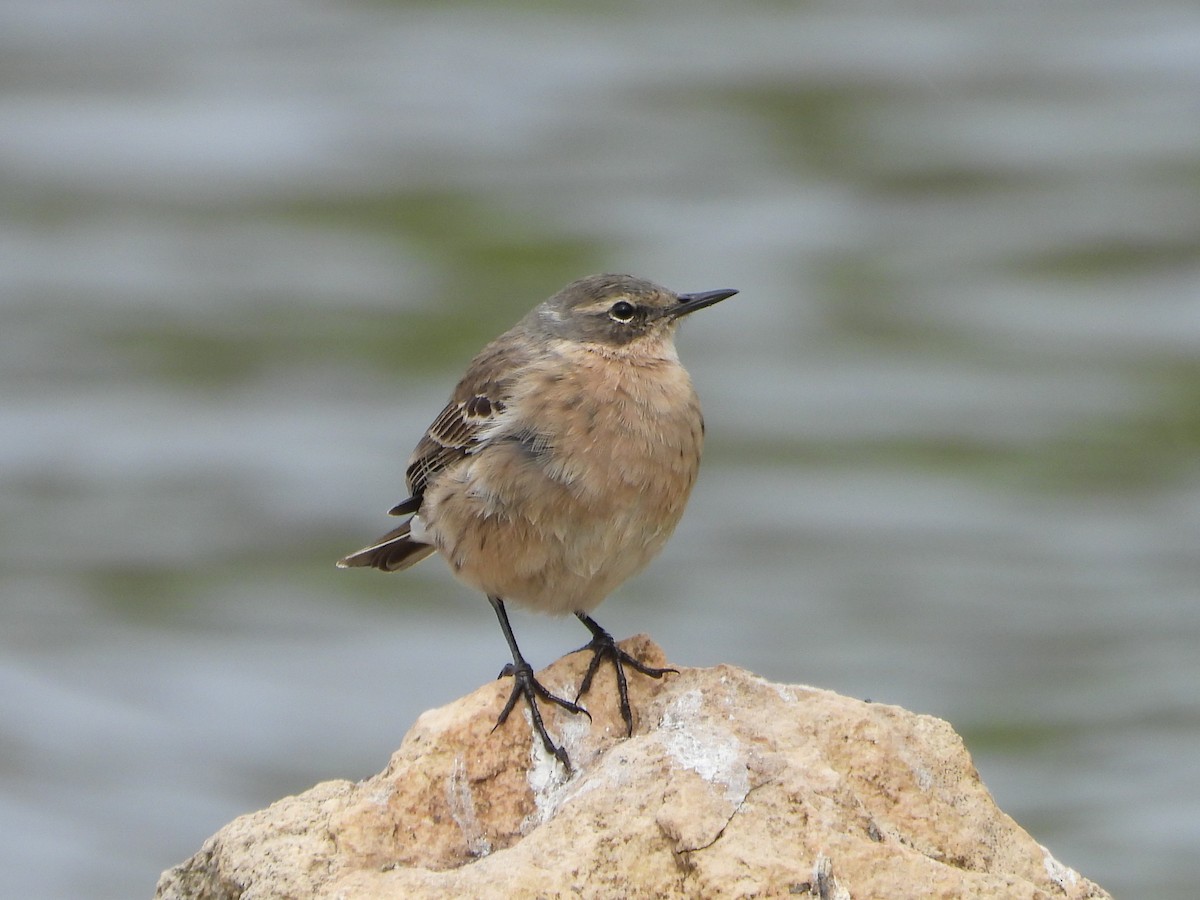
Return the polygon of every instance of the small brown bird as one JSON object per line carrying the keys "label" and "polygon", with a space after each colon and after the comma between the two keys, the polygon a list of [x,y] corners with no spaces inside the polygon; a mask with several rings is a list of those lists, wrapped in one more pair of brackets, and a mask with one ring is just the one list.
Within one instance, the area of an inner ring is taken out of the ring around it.
{"label": "small brown bird", "polygon": [[[624,666],[657,679],[672,670],[649,667],[619,648],[612,636],[588,615],[621,583],[641,570],[660,551],[680,519],[699,470],[704,427],[698,399],[673,343],[680,318],[738,293],[731,289],[681,295],[634,276],[603,274],[576,280],[537,307],[475,356],[449,402],[414,449],[405,473],[409,496],[389,513],[409,518],[397,528],[337,563],[341,567],[370,566],[386,571],[402,570],[439,551],[459,579],[485,593],[497,615],[514,660],[500,674],[514,676],[514,686],[496,726],[504,723],[520,697],[530,706],[532,724],[547,750],[569,767],[567,753],[550,739],[538,708],[538,697],[575,713],[587,711],[578,705],[603,659],[614,665],[626,733],[633,735]],[[572,613],[591,631],[591,659],[574,702],[554,695],[538,682],[516,643],[504,605],[507,600],[551,615]]]}

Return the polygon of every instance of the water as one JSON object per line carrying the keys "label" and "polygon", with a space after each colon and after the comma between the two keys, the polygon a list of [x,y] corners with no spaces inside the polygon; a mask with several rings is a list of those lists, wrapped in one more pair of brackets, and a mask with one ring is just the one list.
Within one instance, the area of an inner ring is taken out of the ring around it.
{"label": "water", "polygon": [[[1192,897],[1200,838],[1200,603],[1200,13],[1190,4],[778,4],[549,7],[528,6],[26,0],[0,8],[0,426],[0,823],[6,896],[149,897],[156,877],[232,817],[328,778],[360,778],[380,769],[415,716],[493,677],[506,653],[489,609],[433,561],[400,576],[334,571],[331,561],[387,526],[383,512],[402,497],[402,462],[474,350],[560,284],[589,271],[630,270],[685,291],[737,286],[742,295],[687,322],[680,345],[706,406],[711,443],[689,514],[661,559],[597,613],[616,634],[650,631],[678,664],[738,663],[774,679],[811,683],[939,715],[957,726],[1000,805],[1066,862],[1121,896]],[[583,642],[578,626],[520,614],[514,624],[529,657],[542,663]]]}

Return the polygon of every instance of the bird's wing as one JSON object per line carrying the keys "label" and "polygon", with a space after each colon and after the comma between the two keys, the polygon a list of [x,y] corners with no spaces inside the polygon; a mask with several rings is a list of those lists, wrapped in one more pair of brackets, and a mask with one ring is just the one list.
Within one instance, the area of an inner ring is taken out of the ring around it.
{"label": "bird's wing", "polygon": [[449,402],[430,426],[410,457],[406,473],[406,481],[412,497],[392,510],[392,514],[401,515],[416,511],[428,485],[441,472],[480,449],[498,418],[505,411],[515,376],[529,361],[530,355],[521,341],[506,340],[506,335],[486,347],[472,362]]}

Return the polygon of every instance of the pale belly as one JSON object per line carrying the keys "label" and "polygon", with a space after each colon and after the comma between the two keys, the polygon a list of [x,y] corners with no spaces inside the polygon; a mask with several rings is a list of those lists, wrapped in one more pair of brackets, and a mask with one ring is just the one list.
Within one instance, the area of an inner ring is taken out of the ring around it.
{"label": "pale belly", "polygon": [[571,441],[561,434],[539,447],[528,441],[499,441],[440,479],[427,494],[421,513],[427,536],[462,581],[488,594],[546,613],[590,612],[621,583],[644,568],[663,547],[681,517],[698,470],[702,438],[699,410],[687,383],[688,395],[666,416],[609,402],[588,418],[603,440]]}

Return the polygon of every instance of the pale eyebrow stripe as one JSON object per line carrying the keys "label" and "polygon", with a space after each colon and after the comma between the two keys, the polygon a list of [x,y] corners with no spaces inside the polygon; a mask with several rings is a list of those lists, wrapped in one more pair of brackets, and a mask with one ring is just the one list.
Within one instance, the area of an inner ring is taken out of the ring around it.
{"label": "pale eyebrow stripe", "polygon": [[593,312],[607,312],[614,304],[623,300],[637,306],[638,304],[629,297],[623,295],[620,295],[591,303],[583,306],[575,307],[576,312],[592,313]]}

